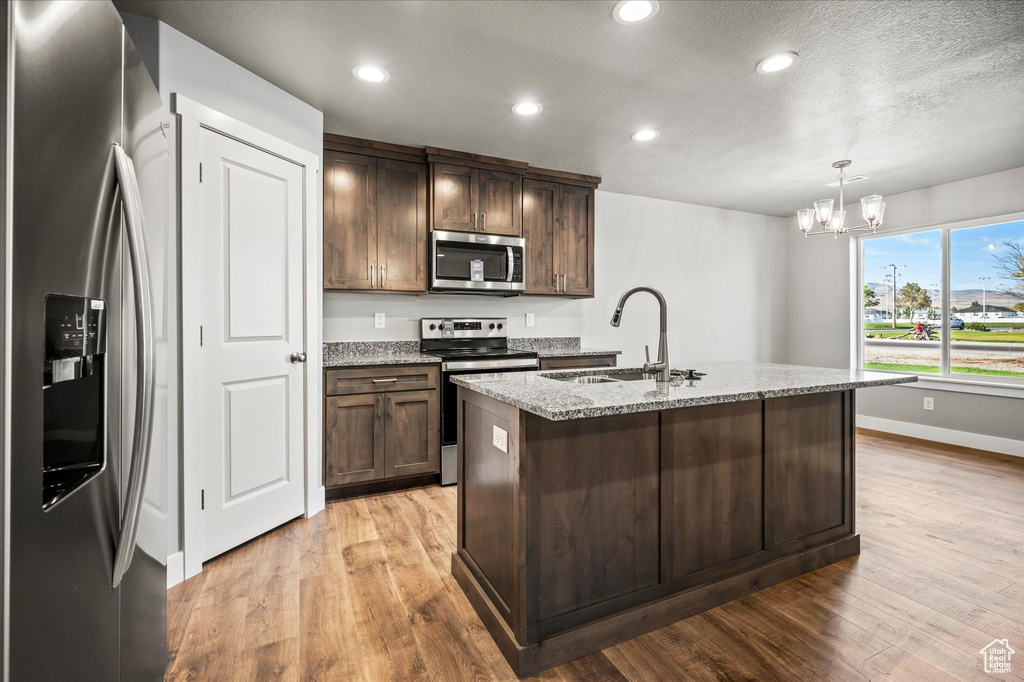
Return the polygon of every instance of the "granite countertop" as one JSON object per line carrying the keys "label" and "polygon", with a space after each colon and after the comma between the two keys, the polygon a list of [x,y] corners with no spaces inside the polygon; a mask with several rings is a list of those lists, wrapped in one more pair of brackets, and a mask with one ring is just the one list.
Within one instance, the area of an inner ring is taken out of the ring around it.
{"label": "granite countertop", "polygon": [[592,417],[671,409],[683,407],[836,391],[917,381],[917,376],[856,370],[842,370],[764,363],[735,362],[698,363],[692,368],[707,374],[700,380],[691,382],[676,377],[667,385],[648,380],[595,384],[578,384],[556,380],[544,375],[569,376],[606,375],[613,378],[618,374],[641,371],[636,368],[611,368],[604,370],[574,370],[554,372],[527,372],[456,376],[451,379],[454,383],[550,420],[558,421]]}
{"label": "granite countertop", "polygon": [[509,338],[508,343],[509,347],[518,350],[536,351],[539,358],[589,356],[604,356],[621,354],[621,350],[609,350],[581,348],[581,337],[545,337],[543,338]]}
{"label": "granite countertop", "polygon": [[421,353],[418,341],[373,341],[369,342],[329,342],[323,344],[323,365],[326,369],[344,367],[384,365],[420,364],[428,363],[439,364],[442,360],[437,356]]}

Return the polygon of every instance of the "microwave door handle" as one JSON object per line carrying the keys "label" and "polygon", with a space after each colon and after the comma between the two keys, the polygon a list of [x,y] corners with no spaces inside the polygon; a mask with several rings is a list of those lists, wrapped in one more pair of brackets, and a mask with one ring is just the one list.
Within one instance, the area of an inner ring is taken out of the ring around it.
{"label": "microwave door handle", "polygon": [[133,438],[128,478],[127,494],[121,521],[121,531],[116,550],[112,584],[116,589],[128,569],[133,557],[139,527],[145,480],[148,469],[152,430],[155,375],[152,316],[151,282],[146,250],[141,198],[134,165],[121,146],[115,143],[114,148],[116,172],[127,232],[127,242],[134,292],[136,327],[137,367],[136,387],[139,394],[136,401]]}
{"label": "microwave door handle", "polygon": [[513,248],[510,246],[507,247],[507,255],[508,261],[506,282],[512,282],[513,278],[514,260],[514,255]]}

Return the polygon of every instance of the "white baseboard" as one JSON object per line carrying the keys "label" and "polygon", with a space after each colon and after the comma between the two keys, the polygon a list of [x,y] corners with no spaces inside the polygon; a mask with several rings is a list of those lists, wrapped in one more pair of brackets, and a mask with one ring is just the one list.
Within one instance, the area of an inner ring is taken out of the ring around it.
{"label": "white baseboard", "polygon": [[1024,457],[1024,441],[936,427],[857,414],[856,423],[858,427],[944,443],[1015,456]]}
{"label": "white baseboard", "polygon": [[184,581],[185,577],[184,564],[184,557],[183,552],[179,551],[170,555],[167,560],[167,585],[168,589],[179,583]]}

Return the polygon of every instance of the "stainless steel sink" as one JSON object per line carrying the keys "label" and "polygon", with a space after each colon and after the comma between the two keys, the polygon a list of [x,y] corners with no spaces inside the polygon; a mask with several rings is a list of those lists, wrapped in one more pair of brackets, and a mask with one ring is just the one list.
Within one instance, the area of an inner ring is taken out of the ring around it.
{"label": "stainless steel sink", "polygon": [[630,373],[620,373],[614,375],[616,380],[625,382],[629,381],[652,380],[656,380],[658,377],[658,373],[648,372],[632,372]]}
{"label": "stainless steel sink", "polygon": [[546,378],[552,379],[569,383],[584,384],[620,383],[618,379],[602,375],[590,375],[588,376],[547,376]]}
{"label": "stainless steel sink", "polygon": [[658,373],[632,372],[625,373],[616,373],[612,375],[593,375],[573,376],[547,375],[540,375],[546,378],[568,383],[583,384],[594,384],[617,383],[646,380],[654,380],[658,378]]}

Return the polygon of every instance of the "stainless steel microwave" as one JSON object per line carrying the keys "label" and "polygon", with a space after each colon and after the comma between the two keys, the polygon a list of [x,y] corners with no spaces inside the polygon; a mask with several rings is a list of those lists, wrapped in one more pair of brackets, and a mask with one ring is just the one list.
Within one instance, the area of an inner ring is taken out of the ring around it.
{"label": "stainless steel microwave", "polygon": [[524,292],[524,271],[525,239],[503,236],[443,231],[434,231],[431,240],[431,279],[430,292],[471,293],[511,296]]}

